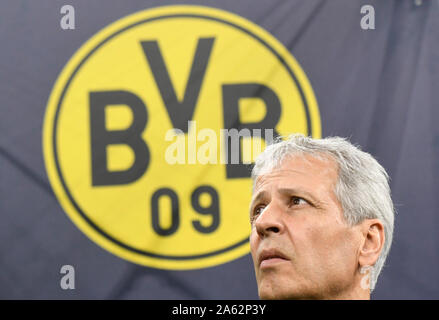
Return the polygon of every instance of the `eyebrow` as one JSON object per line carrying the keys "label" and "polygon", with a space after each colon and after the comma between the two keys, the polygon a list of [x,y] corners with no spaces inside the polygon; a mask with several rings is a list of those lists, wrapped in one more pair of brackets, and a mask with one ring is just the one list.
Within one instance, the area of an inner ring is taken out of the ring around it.
{"label": "eyebrow", "polygon": [[252,198],[250,205],[250,211],[249,213],[251,219],[253,215],[254,204],[258,202],[261,199],[267,196],[268,193],[265,191],[261,191],[255,196],[257,197]]}
{"label": "eyebrow", "polygon": [[262,198],[266,197],[267,196],[267,192],[266,191],[262,191],[260,192],[251,200],[251,204],[254,204],[252,203],[256,202]]}
{"label": "eyebrow", "polygon": [[312,201],[317,204],[321,202],[320,201],[316,199],[314,195],[313,195],[309,192],[303,189],[299,188],[282,188],[278,189],[278,192],[285,195],[286,194],[294,194],[299,195],[299,194],[303,195],[308,198]]}
{"label": "eyebrow", "polygon": [[[282,187],[284,188],[280,188],[276,191],[284,195],[296,194],[294,195],[303,195],[304,197],[309,198],[313,205],[319,206],[322,202],[318,200],[309,192],[303,189],[299,188],[294,188]],[[267,192],[265,191],[261,191],[252,199],[250,209],[250,214],[252,214],[252,210],[255,203],[261,199],[267,196]]]}

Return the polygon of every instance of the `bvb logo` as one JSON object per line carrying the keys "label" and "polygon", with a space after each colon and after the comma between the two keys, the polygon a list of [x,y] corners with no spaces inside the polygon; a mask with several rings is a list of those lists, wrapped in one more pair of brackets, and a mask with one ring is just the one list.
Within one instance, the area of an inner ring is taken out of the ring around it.
{"label": "bvb logo", "polygon": [[[170,6],[143,11],[121,19],[102,30],[83,45],[72,57],[59,76],[50,95],[44,123],[43,145],[47,172],[55,194],[70,218],[91,239],[114,254],[135,263],[163,269],[194,269],[225,263],[248,253],[250,228],[248,210],[251,194],[250,172],[245,164],[215,163],[185,163],[171,164],[165,161],[166,150],[170,143],[165,140],[166,131],[174,128],[187,143],[191,140],[188,122],[193,120],[198,129],[210,128],[219,134],[222,129],[274,129],[274,134],[286,135],[292,132],[301,132],[318,138],[321,133],[319,113],[312,89],[303,71],[293,57],[273,36],[254,24],[240,17],[220,10],[195,6]],[[241,137],[239,151],[243,145],[257,138]]]}

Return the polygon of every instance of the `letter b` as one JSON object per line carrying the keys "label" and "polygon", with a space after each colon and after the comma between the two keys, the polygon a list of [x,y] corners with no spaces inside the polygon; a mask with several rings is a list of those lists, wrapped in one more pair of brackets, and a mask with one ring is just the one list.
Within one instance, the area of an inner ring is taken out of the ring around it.
{"label": "letter b", "polygon": [[[125,184],[133,182],[142,176],[149,164],[150,156],[149,150],[141,135],[145,128],[147,121],[147,113],[146,106],[138,96],[132,93],[125,91],[102,91],[98,92],[90,92],[90,122],[91,144],[92,184],[94,186]],[[129,146],[135,154],[135,160],[132,166],[126,170],[112,171],[108,171],[107,160],[107,146],[113,144],[123,144]],[[124,130],[107,130],[106,125],[105,109],[110,105],[125,105],[130,108],[133,114],[133,120],[130,126]]]}

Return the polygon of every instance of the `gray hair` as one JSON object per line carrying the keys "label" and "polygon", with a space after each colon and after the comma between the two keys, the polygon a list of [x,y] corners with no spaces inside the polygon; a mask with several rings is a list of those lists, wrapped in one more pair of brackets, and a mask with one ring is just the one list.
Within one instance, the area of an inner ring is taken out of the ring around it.
{"label": "gray hair", "polygon": [[334,192],[343,209],[344,217],[348,225],[353,226],[367,219],[378,219],[383,223],[385,238],[383,248],[377,261],[370,271],[370,286],[371,292],[375,287],[376,281],[383,267],[391,246],[394,224],[394,207],[392,202],[390,188],[388,183],[389,177],[384,168],[368,153],[361,150],[359,146],[352,145],[347,139],[339,137],[328,137],[321,139],[315,139],[299,134],[292,134],[285,141],[278,137],[274,144],[269,145],[257,158],[252,173],[252,179],[255,184],[256,178],[267,170],[272,170],[280,165],[286,156],[307,155],[322,159],[322,155],[330,156],[338,164],[338,178]]}

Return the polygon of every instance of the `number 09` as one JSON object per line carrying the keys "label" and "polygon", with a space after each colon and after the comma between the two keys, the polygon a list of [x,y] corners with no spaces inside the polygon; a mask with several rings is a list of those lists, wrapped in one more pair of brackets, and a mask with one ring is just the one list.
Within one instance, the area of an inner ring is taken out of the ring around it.
{"label": "number 09", "polygon": [[[163,236],[168,236],[173,234],[178,230],[180,222],[180,212],[178,196],[171,188],[160,188],[152,194],[151,203],[151,209],[152,227],[157,234]],[[219,197],[217,192],[212,186],[204,185],[196,188],[191,195],[191,204],[194,210],[200,214],[212,217],[212,222],[207,226],[203,225],[199,220],[193,220],[192,223],[193,227],[199,232],[205,234],[214,232],[219,227],[220,219]],[[167,196],[171,201],[171,225],[164,229],[160,224],[159,200],[163,196]],[[201,196],[207,193],[210,197],[210,202],[208,206],[203,206],[201,202]]]}

